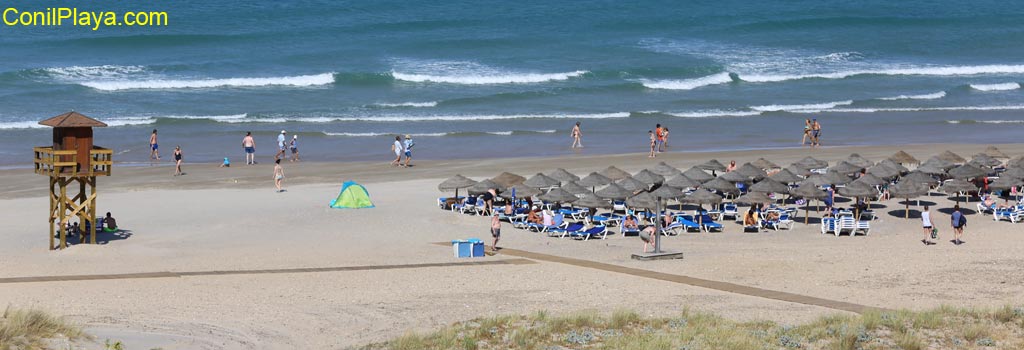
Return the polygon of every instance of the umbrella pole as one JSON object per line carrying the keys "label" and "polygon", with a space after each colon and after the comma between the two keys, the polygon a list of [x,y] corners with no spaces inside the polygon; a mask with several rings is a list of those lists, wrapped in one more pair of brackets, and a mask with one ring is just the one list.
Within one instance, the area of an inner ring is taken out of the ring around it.
{"label": "umbrella pole", "polygon": [[808,201],[805,204],[805,225],[808,224],[809,224],[809,212],[810,200],[806,200]]}
{"label": "umbrella pole", "polygon": [[905,204],[906,204],[905,218],[909,219],[909,196],[906,200]]}
{"label": "umbrella pole", "polygon": [[662,221],[661,217],[660,198],[658,198],[656,202],[655,212],[656,220],[655,226],[656,228],[654,246],[654,253],[661,253],[660,245],[661,239],[661,233],[662,227],[661,225]]}

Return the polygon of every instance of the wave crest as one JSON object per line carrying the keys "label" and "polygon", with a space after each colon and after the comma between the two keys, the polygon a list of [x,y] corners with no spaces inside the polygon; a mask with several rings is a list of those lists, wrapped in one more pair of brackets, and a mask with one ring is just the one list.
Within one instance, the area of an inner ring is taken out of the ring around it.
{"label": "wave crest", "polygon": [[844,101],[830,102],[814,104],[790,105],[773,105],[753,106],[749,107],[755,111],[768,112],[784,111],[791,112],[814,112],[831,109],[840,106],[849,105],[853,103],[852,99]]}
{"label": "wave crest", "polygon": [[891,97],[887,97],[879,98],[879,100],[897,100],[920,99],[940,99],[946,96],[946,92],[941,91],[934,93],[929,94],[913,95],[902,95]]}
{"label": "wave crest", "polygon": [[79,82],[78,84],[98,90],[109,91],[151,89],[184,89],[230,87],[290,86],[300,87],[332,84],[334,80],[334,73],[324,73],[320,74],[295,76],[252,78],[201,79],[193,80],[154,79],[148,80],[103,80]]}
{"label": "wave crest", "polygon": [[644,86],[648,88],[655,89],[684,90],[690,90],[705,86],[729,83],[733,82],[733,79],[729,73],[724,72],[716,74],[693,79],[675,80],[645,80],[641,81]]}
{"label": "wave crest", "polygon": [[1000,83],[996,84],[969,84],[970,88],[981,91],[1003,91],[1020,89],[1021,85],[1018,83]]}
{"label": "wave crest", "polygon": [[427,82],[472,85],[503,84],[523,84],[565,80],[581,76],[590,72],[583,70],[578,71],[557,73],[515,73],[493,74],[443,75],[417,74],[407,73],[403,73],[395,71],[391,72],[392,77],[397,80],[413,82]]}

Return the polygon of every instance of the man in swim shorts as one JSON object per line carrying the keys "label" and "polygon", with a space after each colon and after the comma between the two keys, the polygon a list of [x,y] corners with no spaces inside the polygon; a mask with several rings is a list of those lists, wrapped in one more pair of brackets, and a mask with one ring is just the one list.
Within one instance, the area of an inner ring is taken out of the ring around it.
{"label": "man in swim shorts", "polygon": [[158,148],[157,131],[155,128],[152,132],[150,139],[151,157],[151,159],[154,159],[159,160],[160,158]]}
{"label": "man in swim shorts", "polygon": [[251,132],[247,132],[245,136],[242,141],[242,145],[245,151],[246,155],[246,164],[249,165],[255,164],[254,158],[255,148],[255,143],[254,138],[251,136]]}

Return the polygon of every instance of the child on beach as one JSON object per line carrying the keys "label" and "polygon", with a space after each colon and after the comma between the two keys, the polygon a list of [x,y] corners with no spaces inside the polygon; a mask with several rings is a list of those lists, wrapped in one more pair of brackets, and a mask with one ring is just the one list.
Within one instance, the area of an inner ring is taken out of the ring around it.
{"label": "child on beach", "polygon": [[280,164],[281,159],[277,159],[275,162],[274,173],[274,177],[275,185],[277,189],[277,192],[284,192],[284,189],[282,187],[284,177],[284,173],[283,168]]}
{"label": "child on beach", "polygon": [[222,163],[219,167],[223,167],[222,168],[226,167],[230,167],[230,161],[228,157],[224,157],[224,159]]}
{"label": "child on beach", "polygon": [[493,252],[498,250],[497,243],[499,241],[500,237],[501,222],[499,218],[499,214],[495,211],[491,216],[491,226],[490,230],[493,238],[492,248]]}
{"label": "child on beach", "polygon": [[298,150],[298,135],[293,135],[293,137],[291,141],[289,146],[291,153],[291,157],[290,161],[294,162],[295,161],[300,161]]}

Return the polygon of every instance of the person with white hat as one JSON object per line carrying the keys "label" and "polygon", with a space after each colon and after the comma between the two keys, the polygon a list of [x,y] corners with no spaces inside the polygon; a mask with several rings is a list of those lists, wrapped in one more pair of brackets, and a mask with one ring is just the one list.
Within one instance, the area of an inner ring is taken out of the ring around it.
{"label": "person with white hat", "polygon": [[409,134],[405,134],[404,148],[405,162],[404,167],[409,167],[412,165],[410,164],[412,157],[412,148],[415,144]]}
{"label": "person with white hat", "polygon": [[275,155],[275,160],[286,158],[286,150],[285,146],[286,136],[287,132],[283,129],[279,135],[278,134],[277,140],[279,149]]}
{"label": "person with white hat", "polygon": [[289,147],[291,151],[291,160],[289,160],[293,162],[296,161],[300,161],[298,150],[298,135],[293,135],[293,137],[290,143]]}

